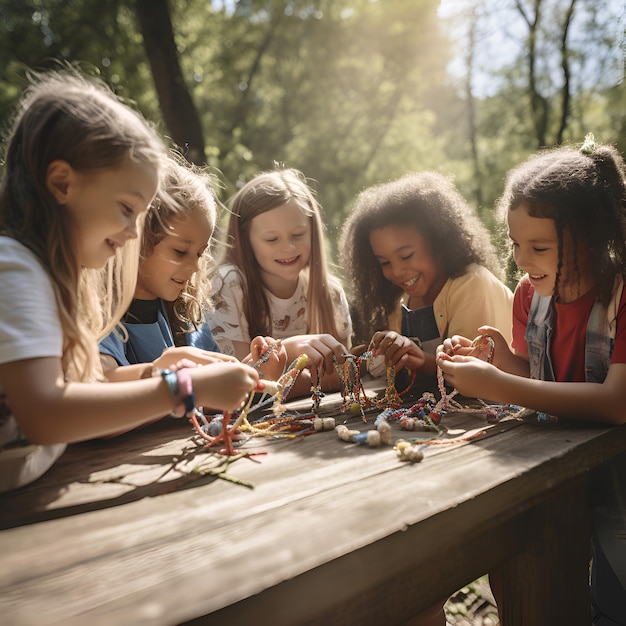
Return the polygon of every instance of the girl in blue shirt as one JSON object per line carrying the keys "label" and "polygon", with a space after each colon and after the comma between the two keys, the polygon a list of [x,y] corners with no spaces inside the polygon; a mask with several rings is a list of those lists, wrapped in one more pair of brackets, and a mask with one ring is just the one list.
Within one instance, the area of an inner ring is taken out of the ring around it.
{"label": "girl in blue shirt", "polygon": [[185,161],[182,157],[173,154],[169,159],[165,178],[146,217],[141,248],[142,252],[134,298],[120,325],[100,342],[101,359],[105,373],[110,380],[127,380],[151,375],[154,368],[172,368],[183,358],[202,364],[218,361],[233,361],[233,357],[221,355],[210,330],[203,322],[208,300],[210,258],[208,248],[216,220],[216,202],[209,175]]}

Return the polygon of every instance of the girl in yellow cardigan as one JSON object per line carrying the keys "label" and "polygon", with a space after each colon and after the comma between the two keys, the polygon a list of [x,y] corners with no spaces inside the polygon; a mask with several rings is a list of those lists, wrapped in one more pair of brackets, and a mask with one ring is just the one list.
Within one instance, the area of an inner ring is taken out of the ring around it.
{"label": "girl in yellow cardigan", "polygon": [[[417,370],[428,376],[436,376],[435,352],[438,345],[451,335],[476,336],[480,326],[498,322],[509,342],[512,324],[512,294],[502,281],[502,269],[488,231],[472,209],[446,177],[433,171],[405,175],[397,180],[371,187],[360,193],[342,230],[339,246],[346,284],[350,287],[350,302],[354,331],[353,344],[371,348],[374,355],[384,356],[385,364]],[[374,376],[383,373],[374,369]]]}

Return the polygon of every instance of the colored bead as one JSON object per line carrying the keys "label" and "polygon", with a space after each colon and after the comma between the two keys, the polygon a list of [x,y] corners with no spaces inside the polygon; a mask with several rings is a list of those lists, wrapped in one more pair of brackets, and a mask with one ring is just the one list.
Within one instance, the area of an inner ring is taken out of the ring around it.
{"label": "colored bead", "polygon": [[367,442],[370,447],[379,447],[381,443],[381,438],[380,434],[378,430],[369,430],[366,434],[367,438]]}
{"label": "colored bead", "polygon": [[428,416],[434,424],[438,425],[441,421],[441,415],[440,413],[435,411],[431,411]]}
{"label": "colored bead", "polygon": [[391,429],[390,425],[386,422],[382,422],[377,426],[377,430],[380,436],[380,442],[385,445],[391,445]]}
{"label": "colored bead", "polygon": [[316,431],[325,431],[334,430],[336,426],[335,419],[331,417],[323,418],[316,416],[313,421],[314,427]]}
{"label": "colored bead", "polygon": [[422,452],[419,446],[411,444],[410,442],[403,440],[399,440],[394,447],[398,457],[401,461],[413,463],[420,462],[424,457]]}
{"label": "colored bead", "polygon": [[355,436],[361,433],[357,430],[352,430],[348,429],[345,425],[337,425],[335,430],[339,438],[345,441],[349,442],[353,442]]}

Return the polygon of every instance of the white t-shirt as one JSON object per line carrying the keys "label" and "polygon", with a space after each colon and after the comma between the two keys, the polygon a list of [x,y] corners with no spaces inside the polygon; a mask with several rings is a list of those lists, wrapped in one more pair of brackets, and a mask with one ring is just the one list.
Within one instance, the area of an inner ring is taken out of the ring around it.
{"label": "white t-shirt", "polygon": [[[252,340],[249,333],[249,326],[243,310],[243,278],[239,270],[232,264],[226,264],[219,267],[213,282],[215,309],[209,317],[209,325],[214,338],[223,354],[235,355],[233,341],[248,343]],[[272,321],[271,336],[276,339],[283,339],[308,333],[308,309],[307,305],[308,277],[306,273],[301,273],[296,291],[289,299],[280,299],[265,290],[269,303]],[[335,321],[340,341],[348,348],[352,332],[352,327],[347,300],[343,289],[338,285],[332,288],[331,297],[335,313]]]}
{"label": "white t-shirt", "polygon": [[[0,360],[2,364],[25,359],[47,357],[62,357],[63,336],[53,290],[49,277],[34,254],[24,246],[10,237],[0,236]],[[2,381],[0,378],[0,492],[19,487],[33,481],[44,473],[65,450],[65,444],[45,445],[30,445],[24,441],[15,419],[6,403]]]}

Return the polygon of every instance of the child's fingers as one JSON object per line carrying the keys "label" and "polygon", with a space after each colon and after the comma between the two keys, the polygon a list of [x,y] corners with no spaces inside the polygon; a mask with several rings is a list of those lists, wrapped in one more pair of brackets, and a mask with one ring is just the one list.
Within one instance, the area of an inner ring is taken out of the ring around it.
{"label": "child's fingers", "polygon": [[257,336],[252,339],[250,343],[250,352],[254,360],[256,361],[267,347],[266,343],[263,337]]}
{"label": "child's fingers", "polygon": [[382,342],[387,338],[390,333],[389,331],[376,331],[372,337],[369,344],[368,349],[374,353],[375,353],[379,350],[381,342]]}
{"label": "child's fingers", "polygon": [[438,358],[440,354],[449,355],[454,352],[454,345],[451,338],[445,338],[443,343],[438,346],[436,352]]}
{"label": "child's fingers", "polygon": [[207,362],[238,362],[238,359],[236,357],[221,353],[211,352],[207,354],[206,358],[211,360]]}
{"label": "child's fingers", "polygon": [[486,325],[485,325],[478,328],[478,332],[481,334],[487,334],[489,335],[500,334],[500,332],[497,328]]}
{"label": "child's fingers", "polygon": [[385,331],[383,332],[377,332],[372,339],[372,352],[374,356],[385,354],[386,357],[391,347],[392,350],[396,342],[401,337],[395,331]]}

